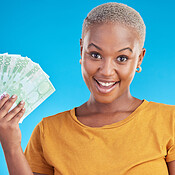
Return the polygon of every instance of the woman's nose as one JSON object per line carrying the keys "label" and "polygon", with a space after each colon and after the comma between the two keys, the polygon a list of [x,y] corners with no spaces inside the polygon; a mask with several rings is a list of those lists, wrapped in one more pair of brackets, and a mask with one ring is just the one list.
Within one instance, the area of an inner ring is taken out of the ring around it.
{"label": "woman's nose", "polygon": [[102,62],[101,66],[100,64],[100,69],[99,70],[102,75],[107,76],[112,76],[115,72],[116,67],[115,66],[113,62],[113,60],[109,59],[104,59]]}

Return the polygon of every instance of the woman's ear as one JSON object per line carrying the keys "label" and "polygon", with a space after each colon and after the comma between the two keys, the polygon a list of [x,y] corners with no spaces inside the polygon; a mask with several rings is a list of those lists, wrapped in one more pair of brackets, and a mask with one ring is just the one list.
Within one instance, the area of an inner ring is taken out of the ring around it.
{"label": "woman's ear", "polygon": [[81,38],[80,39],[80,54],[82,58],[82,56],[83,44],[83,42]]}
{"label": "woman's ear", "polygon": [[144,48],[143,47],[139,56],[137,67],[139,67],[142,63],[143,59],[145,55],[146,49]]}

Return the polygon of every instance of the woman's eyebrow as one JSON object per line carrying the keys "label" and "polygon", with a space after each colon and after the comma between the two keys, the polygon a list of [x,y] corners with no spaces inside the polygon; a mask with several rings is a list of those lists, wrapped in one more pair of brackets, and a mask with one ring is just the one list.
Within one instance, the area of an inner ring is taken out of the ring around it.
{"label": "woman's eyebrow", "polygon": [[[92,46],[96,47],[97,49],[102,51],[102,49],[98,46],[93,43],[90,43],[88,46],[88,48]],[[129,47],[125,47],[127,48],[124,48],[118,51],[119,52],[123,51],[128,49],[129,51],[133,52],[131,48]]]}
{"label": "woman's eyebrow", "polygon": [[131,48],[129,47],[125,47],[127,48],[124,48],[118,51],[119,52],[124,51],[122,50],[127,50],[127,49],[131,51],[132,52],[133,52]]}
{"label": "woman's eyebrow", "polygon": [[102,51],[102,49],[93,43],[92,43],[88,45],[88,48],[92,46],[93,46]]}

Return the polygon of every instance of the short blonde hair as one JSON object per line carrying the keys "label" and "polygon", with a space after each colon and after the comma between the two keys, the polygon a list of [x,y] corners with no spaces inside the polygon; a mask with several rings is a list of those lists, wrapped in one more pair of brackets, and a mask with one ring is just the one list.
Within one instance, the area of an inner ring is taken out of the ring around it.
{"label": "short blonde hair", "polygon": [[122,24],[126,26],[127,27],[132,27],[138,34],[142,47],[143,47],[145,39],[146,29],[146,27],[142,18],[138,12],[132,8],[124,4],[120,3],[113,2],[109,2],[98,6],[93,9],[89,12],[87,16],[84,20],[82,30],[82,39],[83,39],[85,34],[92,25],[99,24],[107,23],[109,22]]}

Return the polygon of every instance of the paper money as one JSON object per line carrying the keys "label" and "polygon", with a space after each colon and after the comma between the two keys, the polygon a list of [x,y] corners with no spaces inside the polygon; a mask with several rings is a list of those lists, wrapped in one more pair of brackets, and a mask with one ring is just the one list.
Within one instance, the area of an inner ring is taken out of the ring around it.
{"label": "paper money", "polygon": [[0,100],[7,92],[11,97],[11,95],[16,94],[18,97],[16,101],[9,111],[13,109],[21,100],[25,100],[25,108],[26,110],[24,114],[19,123],[23,123],[21,122],[35,109],[45,100],[55,91],[55,89],[49,79],[49,77],[42,69],[39,64],[33,62],[30,58],[26,57],[22,57],[21,55],[13,55],[5,53],[6,54],[0,54]]}

